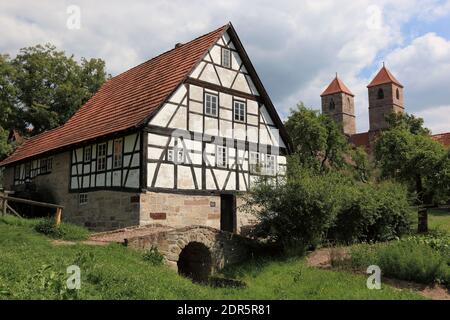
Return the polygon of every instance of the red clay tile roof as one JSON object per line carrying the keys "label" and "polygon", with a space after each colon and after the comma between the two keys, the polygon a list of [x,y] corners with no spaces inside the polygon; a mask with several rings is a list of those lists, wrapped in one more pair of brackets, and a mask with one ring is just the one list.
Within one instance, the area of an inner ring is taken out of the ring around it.
{"label": "red clay tile roof", "polygon": [[343,81],[336,76],[327,88],[321,95],[322,96],[324,96],[337,93],[344,93],[354,96],[354,95],[343,82]]}
{"label": "red clay tile roof", "polygon": [[450,147],[450,131],[449,133],[437,134],[432,136],[432,137],[434,140],[439,142],[445,146],[443,147]]}
{"label": "red clay tile roof", "polygon": [[88,140],[140,126],[144,123],[150,116],[191,72],[206,52],[228,28],[230,23],[218,29],[162,54],[112,78],[103,85],[98,92],[63,125],[35,136],[28,140],[16,149],[12,155],[0,163],[0,167],[5,165]]}
{"label": "red clay tile roof", "polygon": [[366,148],[368,150],[370,149],[369,132],[363,132],[365,133],[359,133],[351,136],[350,135],[349,142],[353,144],[354,146],[359,147],[361,146]]}
{"label": "red clay tile roof", "polygon": [[384,65],[381,69],[368,86],[367,85],[368,88],[382,84],[393,83],[403,88],[404,87],[400,83]]}

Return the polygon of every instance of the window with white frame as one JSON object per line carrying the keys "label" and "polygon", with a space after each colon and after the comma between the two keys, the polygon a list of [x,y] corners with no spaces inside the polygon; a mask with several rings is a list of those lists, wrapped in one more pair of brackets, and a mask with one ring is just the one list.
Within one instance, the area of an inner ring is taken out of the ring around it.
{"label": "window with white frame", "polygon": [[88,146],[84,148],[84,154],[83,159],[84,157],[84,162],[90,162],[92,157],[92,147],[90,146]]}
{"label": "window with white frame", "polygon": [[231,68],[231,52],[230,50],[226,48],[222,48],[222,58],[221,63],[223,67],[227,68]]}
{"label": "window with white frame", "polygon": [[246,120],[246,103],[241,101],[234,101],[234,121],[243,122],[247,121]]}
{"label": "window with white frame", "polygon": [[257,152],[250,152],[249,164],[250,172],[251,173],[259,173],[259,158],[260,154]]}
{"label": "window with white frame", "polygon": [[228,159],[227,148],[223,146],[217,146],[216,155],[216,165],[219,167],[226,168],[228,164]]}
{"label": "window with white frame", "polygon": [[80,205],[84,205],[88,203],[88,194],[84,193],[80,193],[79,196],[79,203]]}
{"label": "window with white frame", "polygon": [[207,93],[205,93],[205,100],[204,104],[205,112],[206,115],[217,116],[218,114],[218,96],[213,94]]}
{"label": "window with white frame", "polygon": [[268,175],[276,175],[276,156],[274,155],[267,155],[266,158],[266,172],[264,172]]}
{"label": "window with white frame", "polygon": [[113,167],[114,169],[123,167],[122,166],[123,156],[123,139],[122,138],[114,140],[113,159]]}
{"label": "window with white frame", "polygon": [[104,171],[106,168],[106,155],[107,147],[106,143],[102,143],[97,145],[97,171]]}

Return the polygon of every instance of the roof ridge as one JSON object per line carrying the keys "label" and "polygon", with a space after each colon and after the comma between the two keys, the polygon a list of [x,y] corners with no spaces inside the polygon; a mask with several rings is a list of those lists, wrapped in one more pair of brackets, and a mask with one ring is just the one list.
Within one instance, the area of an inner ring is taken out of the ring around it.
{"label": "roof ridge", "polygon": [[326,89],[322,92],[321,96],[332,95],[330,94],[341,93],[345,93],[354,96],[354,95],[351,91],[340,78],[336,75],[336,76],[331,82]]}
{"label": "roof ridge", "polygon": [[127,130],[136,129],[158,110],[179,85],[186,79],[205,54],[232,25],[228,23],[214,30],[199,36],[175,48],[170,49],[115,76],[104,83],[98,91],[63,124],[57,127],[38,134],[26,141],[7,158],[0,162],[0,166],[3,166],[37,156],[53,150],[61,150],[70,146],[99,137]]}
{"label": "roof ridge", "polygon": [[383,63],[382,67],[377,73],[372,80],[367,86],[367,88],[389,83],[393,83],[403,88],[403,86]]}

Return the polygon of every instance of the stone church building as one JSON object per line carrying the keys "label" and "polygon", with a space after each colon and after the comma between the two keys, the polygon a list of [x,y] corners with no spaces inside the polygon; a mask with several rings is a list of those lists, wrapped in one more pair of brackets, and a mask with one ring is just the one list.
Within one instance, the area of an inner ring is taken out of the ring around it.
{"label": "stone church building", "polygon": [[[321,95],[322,105],[322,112],[329,115],[342,125],[343,132],[348,136],[350,142],[354,145],[364,147],[369,153],[372,151],[374,139],[381,130],[388,128],[388,124],[385,117],[392,113],[401,113],[405,112],[404,99],[404,87],[388,69],[384,65],[368,85],[369,113],[369,132],[356,133],[356,119],[355,112],[354,95],[344,83],[337,75]],[[450,132],[432,136],[435,140],[441,142],[445,147],[450,147]]]}

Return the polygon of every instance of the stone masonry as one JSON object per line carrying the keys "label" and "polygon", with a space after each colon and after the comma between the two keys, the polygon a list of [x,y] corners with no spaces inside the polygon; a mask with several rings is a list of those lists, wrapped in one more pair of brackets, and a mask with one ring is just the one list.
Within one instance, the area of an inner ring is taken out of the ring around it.
{"label": "stone masonry", "polygon": [[157,247],[159,252],[163,254],[166,260],[166,264],[176,270],[179,257],[183,249],[190,243],[194,242],[201,243],[208,248],[211,256],[212,266],[212,272],[219,270],[228,265],[234,264],[245,260],[258,252],[259,247],[257,243],[244,237],[212,228],[203,226],[189,226],[187,227],[155,233],[143,236],[127,239],[126,244],[131,248],[147,250],[153,247]]}

